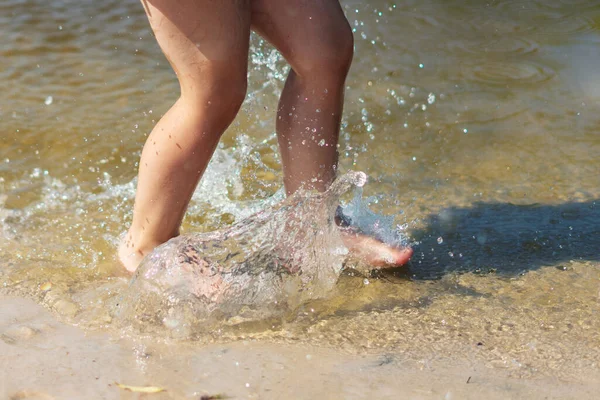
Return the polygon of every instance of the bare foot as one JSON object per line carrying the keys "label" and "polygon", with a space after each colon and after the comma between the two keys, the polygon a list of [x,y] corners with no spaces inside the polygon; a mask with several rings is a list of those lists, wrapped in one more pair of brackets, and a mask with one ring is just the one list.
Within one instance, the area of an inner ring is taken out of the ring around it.
{"label": "bare foot", "polygon": [[350,254],[373,267],[382,268],[389,268],[402,266],[409,261],[413,253],[412,248],[399,248],[384,243],[372,237],[367,236],[346,228],[341,228],[341,237],[344,244],[348,249]]}
{"label": "bare foot", "polygon": [[131,243],[124,237],[119,245],[118,252],[118,258],[127,271],[133,273],[137,268],[145,255],[142,251],[135,249]]}

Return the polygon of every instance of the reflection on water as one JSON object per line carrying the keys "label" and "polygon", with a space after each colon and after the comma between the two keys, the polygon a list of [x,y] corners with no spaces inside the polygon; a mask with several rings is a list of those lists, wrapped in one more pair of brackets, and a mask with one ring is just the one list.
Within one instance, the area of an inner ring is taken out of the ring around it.
{"label": "reflection on water", "polygon": [[[335,298],[308,305],[288,325],[266,332],[262,326],[253,335],[277,340],[302,340],[360,351],[371,349],[413,357],[449,357],[458,353],[480,357],[494,367],[510,369],[522,377],[542,373],[572,378],[598,371],[600,269],[599,265],[600,77],[597,71],[600,36],[600,7],[595,0],[403,1],[342,2],[356,37],[356,56],[349,79],[340,148],[341,170],[362,169],[373,179],[365,189],[373,210],[396,216],[397,225],[405,225],[417,251],[408,269],[366,277],[350,271],[341,278]],[[0,4],[0,123],[0,144],[0,280],[4,291],[30,296],[81,325],[97,327],[111,322],[102,305],[124,291],[127,281],[115,264],[114,243],[131,218],[137,160],[146,135],[177,96],[178,84],[152,37],[140,5],[135,0],[97,2],[6,0]],[[223,228],[281,200],[279,162],[273,121],[277,98],[286,70],[285,63],[260,38],[252,37],[249,96],[239,117],[229,130],[191,204],[183,231],[206,231]],[[250,332],[239,329],[201,340],[228,340]]]}

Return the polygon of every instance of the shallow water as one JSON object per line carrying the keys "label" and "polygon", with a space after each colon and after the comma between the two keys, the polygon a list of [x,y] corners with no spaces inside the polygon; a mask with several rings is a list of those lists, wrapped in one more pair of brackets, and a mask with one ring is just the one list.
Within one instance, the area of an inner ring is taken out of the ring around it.
{"label": "shallow water", "polygon": [[301,190],[276,206],[263,210],[224,229],[202,233],[183,234],[158,247],[141,262],[126,290],[120,295],[114,310],[121,326],[145,332],[156,328],[163,335],[188,338],[206,335],[227,321],[236,323],[261,321],[284,316],[312,300],[329,298],[340,277],[348,251],[343,245],[335,219],[340,197],[352,188],[361,187],[367,182],[367,175],[361,172],[350,171],[337,178],[324,193],[307,193]]}
{"label": "shallow water", "polygon": [[[600,64],[600,7],[595,0],[561,1],[407,1],[397,4],[380,1],[344,1],[344,8],[356,35],[356,56],[347,84],[347,97],[341,142],[341,170],[363,170],[372,178],[364,190],[374,210],[394,216],[414,244],[415,256],[407,268],[373,276],[343,275],[333,299],[311,303],[284,322],[236,327],[198,341],[231,341],[243,336],[259,340],[307,342],[358,352],[373,351],[417,362],[466,355],[519,376],[549,375],[574,380],[598,375],[600,339],[600,186],[600,78],[596,66]],[[131,218],[137,162],[146,134],[177,97],[177,82],[153,39],[139,3],[132,1],[76,2],[72,1],[6,0],[0,6],[0,129],[0,216],[2,232],[0,243],[0,291],[32,297],[68,320],[93,329],[111,324],[103,306],[125,289],[127,281],[116,265],[113,248]],[[236,122],[229,130],[192,202],[183,232],[206,231],[225,227],[281,200],[281,178],[273,121],[277,98],[287,67],[273,50],[253,36],[248,98]]]}

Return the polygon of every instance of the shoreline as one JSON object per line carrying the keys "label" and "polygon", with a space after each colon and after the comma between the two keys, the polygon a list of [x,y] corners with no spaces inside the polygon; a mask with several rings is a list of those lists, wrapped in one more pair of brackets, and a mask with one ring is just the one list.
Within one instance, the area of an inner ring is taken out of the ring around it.
{"label": "shoreline", "polygon": [[[271,343],[259,340],[203,345],[191,342],[168,343],[119,337],[107,331],[86,331],[60,322],[48,311],[31,300],[10,296],[0,296],[0,361],[4,371],[0,379],[0,397],[12,399],[197,399],[204,395],[224,395],[228,398],[267,399],[291,398],[302,399],[369,399],[373,398],[450,399],[478,398],[495,399],[517,398],[540,399],[570,399],[591,398],[600,388],[600,381],[570,382],[549,377],[524,378],[509,377],[507,371],[497,368],[489,368],[465,355],[453,358],[424,360],[420,365],[405,361],[400,353],[350,354],[333,349],[306,345]],[[147,394],[133,393],[117,387],[115,383],[136,386],[151,386],[166,389],[161,393]]]}

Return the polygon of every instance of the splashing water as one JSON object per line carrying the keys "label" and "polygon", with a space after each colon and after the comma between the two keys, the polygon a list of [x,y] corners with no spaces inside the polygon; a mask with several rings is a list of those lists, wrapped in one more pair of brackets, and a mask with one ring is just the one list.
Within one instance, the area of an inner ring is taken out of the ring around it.
{"label": "splashing water", "polygon": [[261,211],[227,228],[213,232],[186,235],[175,238],[158,248],[143,260],[129,286],[120,299],[116,309],[117,318],[126,326],[136,327],[144,331],[167,328],[174,337],[185,337],[212,329],[216,322],[225,320],[234,323],[266,319],[283,315],[309,300],[330,296],[342,270],[342,264],[347,253],[339,235],[335,215],[340,196],[354,187],[362,187],[366,182],[366,174],[359,172],[349,172],[336,180],[325,193],[299,192],[273,208]]}
{"label": "splashing water", "polygon": [[394,215],[381,215],[369,209],[367,205],[371,199],[363,199],[363,187],[358,187],[355,191],[354,196],[348,204],[340,207],[346,224],[350,225],[365,235],[373,237],[389,245],[397,247],[401,247],[406,245],[402,233],[403,227],[394,225]]}

